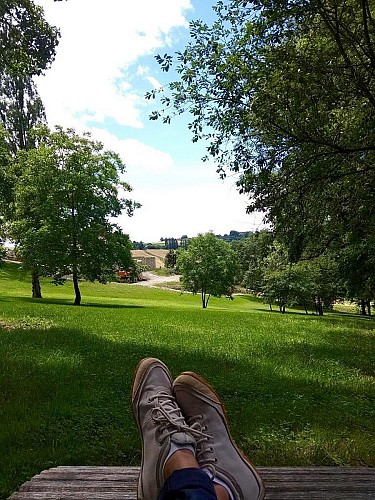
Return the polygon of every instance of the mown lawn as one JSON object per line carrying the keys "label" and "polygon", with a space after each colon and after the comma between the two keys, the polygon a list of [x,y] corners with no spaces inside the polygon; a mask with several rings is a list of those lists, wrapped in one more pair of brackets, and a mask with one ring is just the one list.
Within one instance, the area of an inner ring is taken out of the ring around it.
{"label": "mown lawn", "polygon": [[224,299],[211,299],[208,310],[201,310],[199,296],[124,284],[103,285],[82,283],[83,306],[73,307],[72,284],[56,287],[43,281],[43,300],[31,300],[29,283],[17,281],[17,266],[9,263],[0,273],[0,498],[4,499],[23,482],[43,469],[58,465],[135,465],[140,463],[140,439],[130,409],[130,391],[133,372],[139,360],[146,356],[159,357],[169,366],[173,376],[184,370],[193,370],[207,378],[221,396],[226,406],[234,438],[257,465],[336,465],[375,466],[375,324],[372,319],[334,313],[319,317],[293,312],[283,315],[271,311],[258,300],[247,297],[236,297],[233,303]]}

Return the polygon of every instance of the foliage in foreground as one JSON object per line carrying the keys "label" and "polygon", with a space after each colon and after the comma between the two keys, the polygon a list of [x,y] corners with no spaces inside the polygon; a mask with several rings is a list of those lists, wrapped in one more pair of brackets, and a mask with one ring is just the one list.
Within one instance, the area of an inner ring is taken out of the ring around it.
{"label": "foliage in foreground", "polygon": [[22,483],[45,468],[61,465],[138,465],[140,461],[140,439],[130,409],[130,387],[135,366],[144,356],[155,356],[167,363],[174,377],[184,370],[193,370],[208,379],[221,396],[226,406],[233,436],[242,449],[258,465],[332,465],[375,466],[374,452],[375,391],[374,387],[375,325],[371,319],[331,313],[320,319],[295,312],[282,315],[270,312],[260,301],[247,297],[235,297],[233,302],[212,297],[209,309],[196,309],[196,296],[130,285],[81,283],[88,303],[78,309],[70,304],[70,286],[55,287],[43,280],[43,286],[50,298],[36,301],[29,298],[28,283],[18,281],[17,265],[6,265],[1,272],[0,329],[0,499],[4,499]]}
{"label": "foliage in foreground", "polygon": [[[174,115],[190,111],[192,140],[205,139],[209,156],[215,160],[220,174],[238,174],[238,189],[249,196],[249,209],[263,212],[274,227],[280,240],[287,244],[292,261],[321,254],[328,246],[342,252],[348,265],[359,263],[357,275],[364,286],[363,293],[374,292],[374,251],[375,219],[374,212],[375,172],[374,168],[375,134],[375,0],[335,0],[313,0],[309,1],[291,0],[219,0],[214,7],[215,18],[211,25],[197,20],[190,25],[190,41],[182,52],[177,54],[177,71],[180,77],[163,89],[152,91],[145,96],[153,99],[160,91],[162,109],[153,113],[151,119],[162,118],[167,124]],[[172,56],[155,56],[165,71],[172,65]]]}

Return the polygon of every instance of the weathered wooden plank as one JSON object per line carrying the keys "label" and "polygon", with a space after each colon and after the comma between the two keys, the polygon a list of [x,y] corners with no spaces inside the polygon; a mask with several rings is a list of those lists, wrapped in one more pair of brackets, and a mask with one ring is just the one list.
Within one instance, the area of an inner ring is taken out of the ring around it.
{"label": "weathered wooden plank", "polygon": [[97,473],[101,473],[103,472],[107,474],[116,473],[122,473],[126,474],[134,472],[135,473],[139,473],[141,467],[133,466],[74,466],[58,466],[53,468],[44,470],[40,474],[52,474],[56,473],[60,471],[64,471],[71,470],[76,472],[87,471],[93,471]]}
{"label": "weathered wooden plank", "polygon": [[116,491],[125,490],[132,491],[136,482],[136,479],[132,481],[124,481],[120,480],[116,481],[103,481],[98,479],[96,480],[85,481],[75,480],[62,480],[58,481],[54,480],[34,481],[29,481],[22,485],[22,491],[65,491],[70,490],[72,491],[82,489],[102,491]]}
{"label": "weathered wooden plank", "polygon": [[[14,493],[8,500],[84,500],[94,498],[98,500],[136,500],[136,487],[140,467],[74,466],[62,466],[43,471],[22,485],[19,492]],[[266,500],[304,500],[308,499],[313,500],[362,500],[375,499],[375,469],[368,468],[312,467],[258,467],[259,472],[265,483],[266,489]]]}
{"label": "weathered wooden plank", "polygon": [[[375,480],[375,475],[361,475],[357,476],[352,474],[345,476],[341,475],[323,476],[314,475],[314,476],[305,475],[301,476],[290,476],[262,474],[262,477],[266,479],[270,483],[274,482],[278,484],[288,484],[295,485],[307,483],[311,485],[318,484],[323,484],[327,485],[341,483],[339,484],[360,485],[362,484],[367,485]],[[109,488],[119,483],[132,484],[137,481],[138,475],[120,475],[103,476],[85,473],[80,476],[71,474],[46,477],[36,477],[24,484],[36,484],[46,488],[53,484],[68,482],[72,484],[83,484],[104,483]]]}
{"label": "weathered wooden plank", "polygon": [[88,490],[80,490],[75,492],[20,492],[14,494],[9,498],[12,500],[79,500],[83,499],[98,500],[137,500],[136,492],[113,492],[109,491],[105,492],[96,492],[93,496],[93,492]]}
{"label": "weathered wooden plank", "polygon": [[259,467],[258,470],[259,474],[271,477],[293,477],[298,478],[306,476],[307,477],[350,477],[374,477],[375,473],[375,469],[371,468],[349,468],[344,467],[338,468],[336,467],[331,470],[328,468],[321,468],[319,467],[306,469],[304,468],[289,468],[285,469],[279,468],[276,469]]}
{"label": "weathered wooden plank", "polygon": [[[93,495],[93,491],[80,491],[68,494],[65,491],[63,495],[58,492],[41,492],[19,493],[13,494],[10,498],[14,500],[84,500],[88,499],[93,500],[138,500],[135,493],[113,492],[97,492]],[[351,493],[346,494],[331,492],[289,492],[266,492],[265,500],[348,500],[374,500],[374,493],[356,493],[354,497]]]}
{"label": "weathered wooden plank", "polygon": [[341,493],[331,492],[287,492],[269,492],[266,490],[265,500],[374,500],[374,492],[360,493],[354,493],[356,494],[348,493],[347,494],[340,492]]}
{"label": "weathered wooden plank", "polygon": [[335,474],[355,474],[362,473],[370,475],[375,475],[375,469],[370,467],[327,467],[316,466],[302,467],[263,467],[257,467],[257,470],[263,473],[282,474],[317,474],[326,474],[330,475]]}
{"label": "weathered wooden plank", "polygon": [[330,490],[339,492],[341,491],[352,492],[356,491],[361,492],[366,492],[369,488],[369,482],[348,481],[343,484],[333,480],[328,482],[314,482],[314,483],[307,481],[297,482],[273,481],[267,481],[267,490],[288,491],[326,491]]}
{"label": "weathered wooden plank", "polygon": [[118,480],[125,481],[123,480],[133,481],[137,479],[139,474],[137,471],[137,473],[123,474],[125,473],[117,474],[104,474],[106,473],[99,474],[94,472],[84,471],[78,474],[73,471],[68,471],[64,472],[60,472],[56,474],[46,475],[41,474],[32,478],[33,481],[61,480],[71,480],[78,479],[82,481],[86,481],[95,480],[99,478],[102,481],[114,481]]}

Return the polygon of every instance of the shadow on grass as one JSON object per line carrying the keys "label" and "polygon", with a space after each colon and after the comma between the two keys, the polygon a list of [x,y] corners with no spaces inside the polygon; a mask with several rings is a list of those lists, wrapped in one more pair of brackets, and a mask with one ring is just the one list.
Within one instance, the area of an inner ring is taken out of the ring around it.
{"label": "shadow on grass", "polygon": [[306,312],[301,310],[286,309],[284,313],[281,313],[277,307],[273,307],[272,311],[268,308],[266,308],[266,304],[264,308],[254,308],[254,310],[272,314],[279,314],[280,316],[295,315],[309,317],[317,317],[317,315],[313,313],[306,314]]}
{"label": "shadow on grass", "polygon": [[[365,435],[374,420],[375,397],[369,389],[357,393],[343,383],[326,383],[309,375],[309,368],[314,360],[323,360],[359,369],[368,349],[360,343],[360,336],[343,334],[344,345],[337,345],[337,335],[327,333],[327,345],[278,346],[273,358],[270,346],[247,358],[236,359],[199,349],[199,343],[195,346],[176,347],[165,338],[142,338],[130,340],[119,335],[115,339],[79,329],[53,327],[46,332],[37,330],[1,332],[0,364],[3,368],[0,378],[0,427],[2,431],[0,441],[0,469],[5,473],[0,498],[5,498],[23,482],[42,470],[57,465],[135,465],[140,463],[141,442],[130,408],[130,395],[133,373],[139,361],[145,357],[157,357],[168,365],[173,377],[186,370],[198,372],[213,385],[226,405],[233,436],[246,453],[263,465],[341,465],[340,458],[325,444],[313,440],[315,428],[320,434],[334,432],[339,442],[345,432],[361,430]],[[306,373],[289,369],[297,364],[306,364]],[[357,356],[353,358],[353,344],[359,345]],[[296,437],[305,432],[305,437],[299,442]],[[367,423],[361,416],[361,412],[368,415]],[[306,453],[297,450],[302,446]],[[337,445],[333,439],[332,450]],[[371,343],[370,353],[375,350]]]}
{"label": "shadow on grass", "polygon": [[[258,297],[250,295],[243,294],[239,294],[240,298],[253,303],[258,304],[259,308],[254,308],[254,310],[259,311],[271,313],[277,313],[282,314],[279,310],[277,305],[272,304],[272,310],[269,309],[269,304],[264,302]],[[333,311],[324,311],[324,317],[330,314],[340,316],[351,317],[356,319],[360,319],[370,321],[375,321],[375,315],[369,316],[367,315],[365,316],[358,313],[349,312],[332,310]],[[315,312],[310,309],[307,315],[304,309],[287,308],[284,314],[294,314],[299,315],[316,317],[318,316]]]}
{"label": "shadow on grass", "polygon": [[253,309],[253,310],[266,313],[277,314],[283,316],[295,315],[313,318],[323,318],[335,316],[339,317],[341,316],[358,320],[373,321],[375,320],[375,316],[364,316],[359,314],[343,312],[339,311],[325,311],[322,317],[312,311],[308,311],[308,315],[304,310],[286,309],[284,313],[281,313],[277,307],[273,306],[272,310],[266,307],[262,308],[258,307]]}
{"label": "shadow on grass", "polygon": [[358,313],[355,313],[343,311],[337,311],[333,310],[335,311],[330,311],[330,313],[334,314],[334,315],[347,317],[364,320],[370,321],[374,321],[375,320],[375,316],[362,315]]}
{"label": "shadow on grass", "polygon": [[71,299],[60,299],[52,298],[54,299],[45,298],[39,299],[28,297],[10,297],[12,298],[8,301],[13,300],[36,304],[37,305],[49,304],[79,307],[85,308],[87,307],[109,309],[141,309],[147,306],[128,304],[103,304],[97,303],[83,302],[78,306],[74,305]]}
{"label": "shadow on grass", "polygon": [[90,307],[97,308],[120,309],[124,308],[125,309],[141,309],[146,308],[146,306],[138,305],[115,304],[108,304],[88,303],[83,303],[78,307]]}

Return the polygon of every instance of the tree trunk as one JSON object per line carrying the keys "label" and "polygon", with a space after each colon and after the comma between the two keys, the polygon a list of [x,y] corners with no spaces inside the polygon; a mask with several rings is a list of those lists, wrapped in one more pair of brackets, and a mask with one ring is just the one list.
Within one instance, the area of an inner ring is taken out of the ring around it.
{"label": "tree trunk", "polygon": [[25,104],[24,83],[21,79],[17,79],[16,83],[17,87],[17,95],[18,115],[19,115],[17,131],[19,144],[18,145],[19,149],[24,150],[27,146],[26,142],[25,118],[25,114],[24,110]]}
{"label": "tree trunk", "polygon": [[367,312],[370,317],[371,315],[371,300],[369,300],[371,299],[367,300]]}
{"label": "tree trunk", "polygon": [[366,315],[366,301],[363,299],[361,299],[360,304],[361,311],[361,315]]}
{"label": "tree trunk", "polygon": [[74,305],[80,305],[81,303],[81,294],[79,288],[77,272],[75,270],[73,273],[73,282],[75,294],[75,298]]}
{"label": "tree trunk", "polygon": [[316,306],[316,311],[319,316],[323,316],[323,305],[321,300],[320,297],[316,299],[315,308]]}
{"label": "tree trunk", "polygon": [[37,271],[33,271],[32,274],[32,297],[35,298],[42,298],[41,289],[38,272]]}
{"label": "tree trunk", "polygon": [[208,303],[210,296],[210,294],[206,295],[208,294],[202,289],[201,294],[202,302],[202,306],[203,308],[207,308]]}

